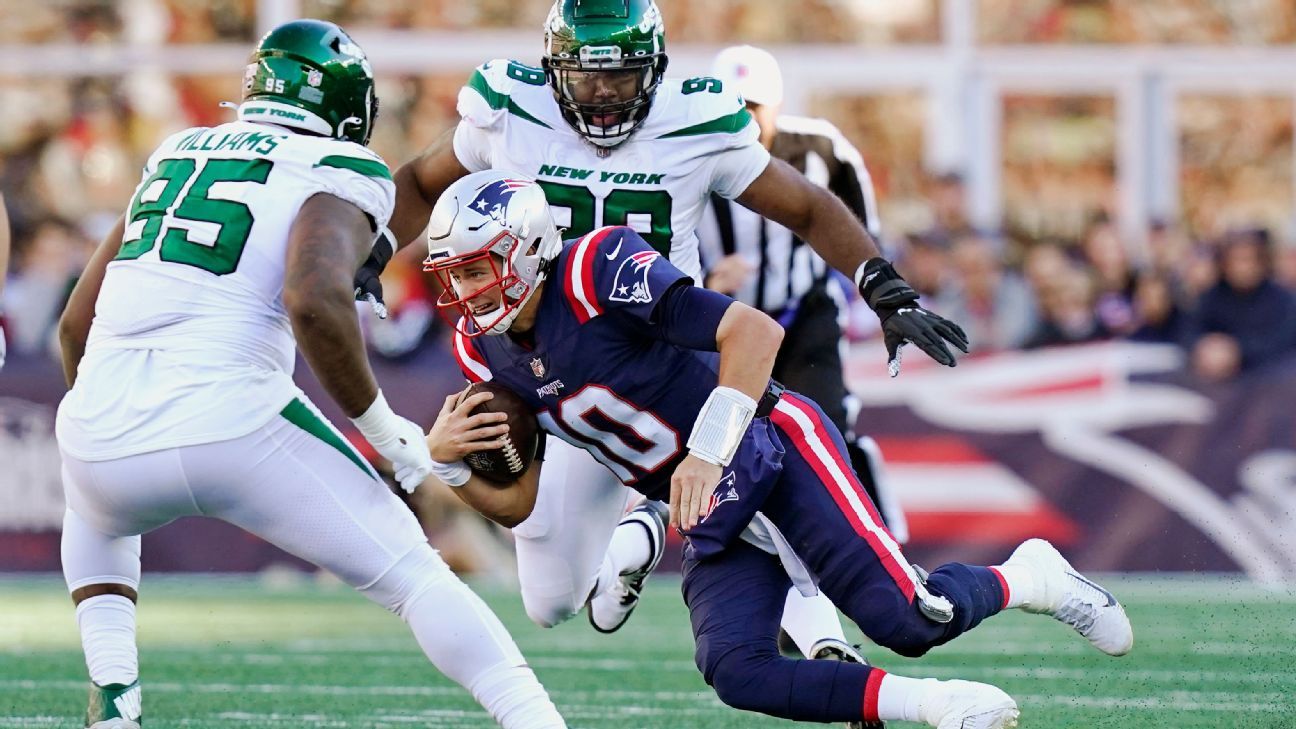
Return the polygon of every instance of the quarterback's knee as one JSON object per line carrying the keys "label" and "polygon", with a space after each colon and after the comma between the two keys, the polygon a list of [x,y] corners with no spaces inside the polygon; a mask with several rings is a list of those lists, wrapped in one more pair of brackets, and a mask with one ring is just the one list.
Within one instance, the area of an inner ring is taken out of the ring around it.
{"label": "quarterback's knee", "polygon": [[770,713],[780,701],[786,697],[786,686],[782,690],[770,684],[773,677],[768,669],[780,658],[773,650],[763,650],[750,646],[738,646],[711,660],[704,659],[699,656],[699,665],[708,684],[712,686],[721,702],[733,708],[749,711]]}
{"label": "quarterback's knee", "polygon": [[566,621],[575,615],[582,605],[573,603],[569,596],[561,596],[557,598],[544,598],[524,593],[523,598],[525,612],[532,622],[543,628],[552,628]]}
{"label": "quarterback's knee", "polygon": [[916,603],[892,586],[877,585],[866,590],[847,606],[846,612],[871,641],[900,655],[907,657],[918,657],[923,655],[935,645],[940,631],[940,627],[923,616]]}

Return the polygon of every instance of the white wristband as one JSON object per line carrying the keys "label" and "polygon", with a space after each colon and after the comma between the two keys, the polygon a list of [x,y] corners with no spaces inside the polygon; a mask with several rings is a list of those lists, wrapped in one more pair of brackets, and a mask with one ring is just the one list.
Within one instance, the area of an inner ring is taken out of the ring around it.
{"label": "white wristband", "polygon": [[463,460],[458,460],[448,463],[443,463],[433,460],[431,472],[434,476],[450,487],[461,487],[470,479],[472,471]]}
{"label": "white wristband", "polygon": [[692,455],[715,465],[726,466],[730,463],[755,412],[757,404],[752,398],[733,388],[718,385],[704,404],[696,420],[686,446]]}
{"label": "white wristband", "polygon": [[350,420],[370,444],[390,439],[403,422],[401,418],[395,414],[388,404],[383,393],[379,390],[375,399],[364,413],[357,417]]}

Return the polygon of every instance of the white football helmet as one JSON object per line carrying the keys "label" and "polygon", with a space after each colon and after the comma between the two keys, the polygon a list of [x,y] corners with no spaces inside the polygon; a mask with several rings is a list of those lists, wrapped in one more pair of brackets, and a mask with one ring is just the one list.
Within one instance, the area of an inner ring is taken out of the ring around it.
{"label": "white football helmet", "polygon": [[[541,187],[529,176],[497,170],[487,170],[466,175],[447,188],[434,206],[428,228],[429,255],[424,263],[424,271],[434,273],[444,290],[437,300],[438,309],[450,324],[467,337],[506,333],[522,308],[546,277],[550,264],[561,253],[563,242]],[[453,269],[478,260],[488,260],[494,273],[494,282],[466,297],[461,295],[459,285],[449,273]],[[503,293],[502,306],[481,315],[475,314],[470,300],[497,288]]]}

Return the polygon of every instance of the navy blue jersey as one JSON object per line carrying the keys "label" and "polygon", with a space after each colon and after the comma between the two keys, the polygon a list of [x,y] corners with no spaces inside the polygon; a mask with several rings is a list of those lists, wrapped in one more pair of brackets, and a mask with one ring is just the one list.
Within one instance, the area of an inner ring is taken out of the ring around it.
{"label": "navy blue jersey", "polygon": [[666,499],[674,466],[685,456],[685,444],[701,406],[718,383],[718,354],[668,343],[653,316],[657,305],[672,288],[692,281],[628,227],[605,227],[566,244],[542,290],[536,324],[525,342],[506,335],[469,338],[456,333],[454,350],[464,372],[471,381],[493,379],[519,394],[533,407],[544,430],[588,452],[614,472],[622,482],[651,497]]}

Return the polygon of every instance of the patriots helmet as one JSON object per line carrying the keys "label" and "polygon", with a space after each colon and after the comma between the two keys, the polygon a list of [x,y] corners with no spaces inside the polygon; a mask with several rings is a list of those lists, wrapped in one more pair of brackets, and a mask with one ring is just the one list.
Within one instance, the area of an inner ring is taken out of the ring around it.
{"label": "patriots helmet", "polygon": [[651,102],[666,69],[664,24],[655,0],[555,0],[545,25],[545,46],[542,65],[564,119],[586,140],[601,148],[612,148],[624,142],[646,120]]}
{"label": "patriots helmet", "polygon": [[[444,319],[467,337],[505,333],[548,274],[549,267],[562,250],[563,242],[542,190],[535,180],[522,174],[492,169],[469,174],[448,187],[433,207],[427,231],[429,254],[424,263],[424,271],[434,273],[443,290],[436,303]],[[457,272],[462,266],[481,261],[489,262],[490,278],[466,294]],[[495,289],[501,293],[498,307],[493,304]]]}

